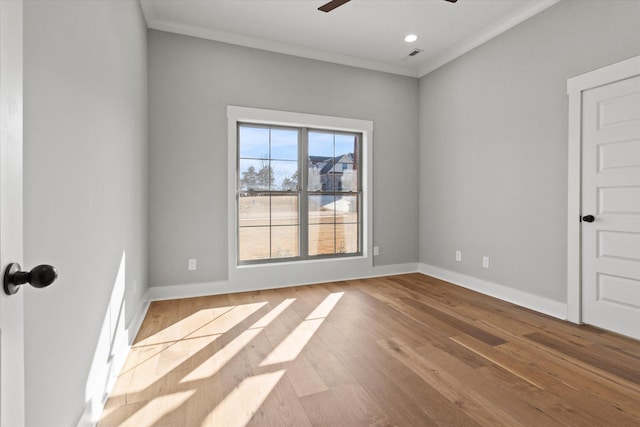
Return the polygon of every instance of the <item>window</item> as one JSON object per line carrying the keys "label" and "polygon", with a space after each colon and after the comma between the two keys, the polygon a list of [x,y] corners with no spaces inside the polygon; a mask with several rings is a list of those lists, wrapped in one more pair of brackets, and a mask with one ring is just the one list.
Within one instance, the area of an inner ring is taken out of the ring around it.
{"label": "window", "polygon": [[363,226],[362,156],[362,133],[350,131],[237,122],[236,210],[237,214],[237,264],[363,255]]}

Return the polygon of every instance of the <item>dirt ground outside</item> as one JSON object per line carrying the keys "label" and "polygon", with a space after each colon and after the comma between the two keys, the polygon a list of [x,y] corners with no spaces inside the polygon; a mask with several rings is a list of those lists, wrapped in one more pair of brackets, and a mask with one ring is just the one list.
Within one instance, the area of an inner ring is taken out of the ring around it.
{"label": "dirt ground outside", "polygon": [[[285,195],[253,195],[240,197],[239,222],[239,257],[241,261],[261,259],[294,257],[299,255],[298,241],[299,207],[297,194]],[[357,253],[359,226],[358,221],[357,196],[322,196],[312,195],[309,199],[309,256],[342,253]]]}

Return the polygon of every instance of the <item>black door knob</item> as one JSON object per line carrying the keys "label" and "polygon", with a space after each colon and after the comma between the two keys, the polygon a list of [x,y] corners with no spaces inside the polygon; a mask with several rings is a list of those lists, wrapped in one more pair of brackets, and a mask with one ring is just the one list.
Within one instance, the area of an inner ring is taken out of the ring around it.
{"label": "black door knob", "polygon": [[41,265],[34,267],[30,272],[20,271],[21,267],[18,263],[11,263],[6,267],[4,278],[4,290],[7,295],[12,295],[18,292],[20,286],[26,283],[30,283],[34,288],[43,288],[52,284],[57,278],[57,272],[55,268],[49,265]]}
{"label": "black door knob", "polygon": [[582,217],[582,221],[592,223],[590,222],[594,222],[595,218],[593,215],[587,215]]}

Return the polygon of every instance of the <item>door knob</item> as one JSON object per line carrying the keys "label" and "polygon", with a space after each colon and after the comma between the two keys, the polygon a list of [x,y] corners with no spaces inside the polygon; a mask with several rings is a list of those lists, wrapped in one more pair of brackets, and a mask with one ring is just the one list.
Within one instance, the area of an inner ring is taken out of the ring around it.
{"label": "door knob", "polygon": [[28,272],[20,271],[21,267],[18,263],[11,263],[6,267],[4,278],[4,290],[7,295],[12,295],[18,292],[20,286],[26,283],[30,283],[34,288],[43,288],[52,284],[57,278],[57,272],[55,268],[49,265],[38,265]]}
{"label": "door knob", "polygon": [[590,222],[594,222],[595,218],[593,215],[587,215],[582,217],[582,221],[592,223]]}

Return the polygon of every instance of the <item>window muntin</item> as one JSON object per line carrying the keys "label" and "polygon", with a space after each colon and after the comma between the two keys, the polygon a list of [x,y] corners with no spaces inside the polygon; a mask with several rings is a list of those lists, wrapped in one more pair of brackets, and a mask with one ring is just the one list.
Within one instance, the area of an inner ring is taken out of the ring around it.
{"label": "window muntin", "polygon": [[362,255],[362,230],[361,149],[362,135],[358,133],[238,123],[238,194],[237,201],[238,223],[238,264],[287,260]]}

